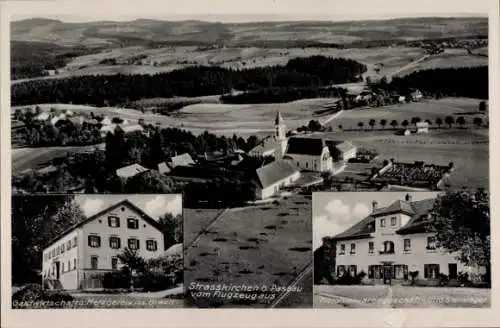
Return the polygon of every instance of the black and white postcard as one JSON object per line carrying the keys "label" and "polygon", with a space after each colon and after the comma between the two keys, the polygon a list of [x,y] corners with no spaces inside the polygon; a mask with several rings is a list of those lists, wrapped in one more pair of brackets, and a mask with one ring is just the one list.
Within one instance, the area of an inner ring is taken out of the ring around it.
{"label": "black and white postcard", "polygon": [[[188,325],[190,319],[207,326],[216,310],[223,326],[258,321],[272,326],[321,325],[358,326],[377,325],[442,325],[472,317],[491,323],[495,315],[495,226],[494,139],[495,109],[498,105],[499,5],[496,0],[369,0],[249,0],[144,0],[8,0],[0,3],[2,170],[2,308],[7,326],[49,325],[60,320],[97,326],[101,318],[111,325]],[[344,308],[358,308],[348,315]],[[444,309],[455,314],[442,316]]]}

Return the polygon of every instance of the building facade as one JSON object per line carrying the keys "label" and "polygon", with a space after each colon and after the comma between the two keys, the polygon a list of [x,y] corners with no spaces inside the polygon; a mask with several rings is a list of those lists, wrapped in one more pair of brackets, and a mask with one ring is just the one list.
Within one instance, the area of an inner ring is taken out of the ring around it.
{"label": "building facade", "polygon": [[57,288],[69,290],[90,289],[101,289],[104,274],[118,270],[122,265],[118,259],[118,255],[127,247],[138,252],[136,253],[145,259],[156,258],[160,257],[164,251],[164,239],[160,224],[126,199],[88,218],[69,229],[51,242],[43,251],[42,273],[44,281],[49,288]]}
{"label": "building facade", "polygon": [[287,161],[285,160],[277,160],[256,170],[257,181],[257,185],[255,189],[255,199],[260,200],[266,199],[275,195],[284,187],[289,186],[296,182],[300,177],[300,171]]}
{"label": "building facade", "polygon": [[457,279],[460,272],[475,274],[479,270],[464,265],[457,260],[457,253],[452,253],[436,246],[436,238],[435,233],[427,232],[425,226],[436,199],[429,199],[413,202],[408,195],[405,200],[399,200],[384,208],[378,208],[374,201],[371,215],[356,224],[344,232],[335,236],[336,246],[336,261],[335,276],[340,277],[349,272],[353,277],[362,271],[367,274],[366,278],[376,282],[386,282],[411,280],[411,272],[418,272],[416,278],[420,280],[431,280],[438,279],[440,274],[446,275],[451,279]]}

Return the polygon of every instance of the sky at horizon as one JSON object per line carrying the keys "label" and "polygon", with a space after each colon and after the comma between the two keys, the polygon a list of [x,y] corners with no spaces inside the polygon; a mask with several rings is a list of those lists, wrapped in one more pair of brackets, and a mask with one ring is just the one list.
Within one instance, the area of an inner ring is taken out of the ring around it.
{"label": "sky at horizon", "polygon": [[145,194],[133,195],[96,195],[91,194],[87,195],[79,195],[75,197],[75,202],[80,206],[86,217],[89,217],[108,207],[126,199],[128,200],[154,219],[158,219],[161,216],[167,213],[171,213],[175,216],[182,214],[182,195],[178,194],[167,194],[149,195]]}
{"label": "sky at horizon", "polygon": [[116,0],[98,1],[94,0],[78,1],[59,0],[45,1],[19,1],[6,1],[6,6],[12,20],[17,20],[42,17],[52,19],[57,19],[69,22],[83,22],[107,20],[114,21],[125,21],[137,19],[184,20],[198,20],[226,22],[283,21],[310,20],[325,21],[367,20],[420,17],[448,17],[481,16],[486,17],[491,6],[491,0],[468,0],[464,1],[446,0],[423,0],[419,1],[401,0],[351,0],[347,1],[333,0],[255,0],[251,2],[247,1],[227,0],[211,0],[209,6],[207,1],[193,0],[140,0]]}
{"label": "sky at horizon", "polygon": [[406,195],[410,194],[413,201],[417,201],[430,198],[435,198],[440,192],[339,192],[319,192],[313,194],[312,211],[313,233],[313,251],[321,246],[323,237],[329,236],[330,237],[342,232],[369,215],[372,210],[372,202],[376,201],[379,208],[388,206],[398,200],[404,200]]}

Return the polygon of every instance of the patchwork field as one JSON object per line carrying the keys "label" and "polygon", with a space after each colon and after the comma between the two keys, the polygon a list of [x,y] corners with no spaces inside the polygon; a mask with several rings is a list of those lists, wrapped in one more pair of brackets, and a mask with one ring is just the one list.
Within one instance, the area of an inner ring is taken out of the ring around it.
{"label": "patchwork field", "polygon": [[[312,260],[311,240],[312,230],[310,202],[307,198],[297,195],[281,201],[277,204],[229,210],[206,229],[201,237],[185,251],[185,282],[187,286],[194,281],[203,284],[250,285],[265,285],[270,291],[273,285],[285,288]],[[205,302],[216,304],[226,307],[242,306],[244,304],[218,297],[211,299],[205,297],[197,300],[197,304]],[[193,230],[199,229],[199,223],[192,227],[187,220],[183,229],[191,236]],[[272,299],[257,301],[252,302],[260,306],[267,306]],[[305,279],[299,283],[299,287],[308,282]]]}
{"label": "patchwork field", "polygon": [[414,102],[403,104],[398,104],[375,108],[365,109],[356,109],[345,111],[333,120],[329,122],[329,126],[338,131],[341,124],[343,129],[358,129],[358,122],[364,122],[364,129],[370,129],[368,124],[371,119],[375,119],[377,123],[375,127],[380,129],[379,123],[381,119],[387,120],[386,128],[390,128],[390,121],[395,120],[400,124],[404,119],[410,122],[412,117],[419,117],[422,121],[431,120],[432,126],[435,126],[435,121],[439,116],[444,122],[445,116],[452,116],[456,119],[459,116],[463,116],[471,124],[474,117],[481,117],[483,121],[487,121],[487,114],[478,112],[479,104],[481,100],[469,98],[444,98],[439,100],[431,99],[426,99],[419,102]]}
{"label": "patchwork field", "polygon": [[403,76],[419,70],[423,70],[440,68],[463,67],[467,67],[484,66],[488,65],[488,57],[485,55],[484,50],[478,50],[474,53],[480,53],[484,55],[469,55],[465,49],[450,49],[441,54],[432,56],[428,58],[397,72],[396,76]]}
{"label": "patchwork field", "polygon": [[[324,111],[333,108],[336,98],[305,99],[287,103],[277,104],[234,105],[213,103],[213,98],[208,98],[211,102],[189,105],[174,113],[170,116],[142,112],[138,110],[127,108],[105,107],[97,107],[80,105],[60,104],[39,104],[42,109],[47,111],[51,108],[61,109],[68,109],[76,113],[90,114],[92,112],[97,115],[107,115],[111,117],[117,116],[135,122],[142,118],[147,123],[155,124],[165,127],[175,127],[185,129],[197,134],[202,133],[207,130],[213,133],[232,136],[235,132],[238,136],[247,137],[252,134],[259,135],[267,135],[274,131],[274,121],[277,111],[281,111],[290,130],[302,125],[307,125],[311,119],[323,119],[330,115]],[[26,106],[12,107],[12,113],[18,108],[26,108]],[[204,97],[198,101],[205,101],[207,97]],[[163,101],[161,98],[155,101]]]}
{"label": "patchwork field", "polygon": [[81,152],[92,151],[97,146],[77,146],[73,147],[69,146],[70,147],[51,147],[29,148],[12,149],[11,154],[11,167],[13,175],[28,169],[37,169],[49,165],[53,159],[57,158],[64,157],[71,152]]}

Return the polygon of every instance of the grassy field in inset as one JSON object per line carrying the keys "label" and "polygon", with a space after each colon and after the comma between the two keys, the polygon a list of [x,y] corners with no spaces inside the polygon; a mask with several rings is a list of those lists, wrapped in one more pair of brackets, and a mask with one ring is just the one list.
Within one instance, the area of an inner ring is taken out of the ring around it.
{"label": "grassy field in inset", "polygon": [[[312,259],[312,229],[310,200],[302,196],[297,195],[281,200],[279,204],[274,204],[230,210],[223,215],[204,231],[203,236],[188,248],[185,253],[185,284],[188,285],[192,282],[254,285],[266,285],[269,289],[273,285],[286,287]],[[191,228],[187,221],[184,228],[189,235]],[[230,306],[230,302],[222,302]]]}

